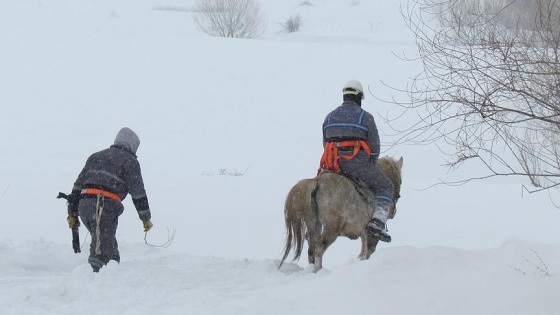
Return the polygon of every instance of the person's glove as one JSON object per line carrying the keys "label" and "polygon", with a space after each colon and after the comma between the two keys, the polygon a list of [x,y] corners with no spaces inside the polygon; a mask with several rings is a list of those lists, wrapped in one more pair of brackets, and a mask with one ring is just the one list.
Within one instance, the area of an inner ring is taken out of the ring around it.
{"label": "person's glove", "polygon": [[143,221],[144,232],[148,232],[153,226],[152,222],[150,221],[152,220],[145,220],[147,221]]}
{"label": "person's glove", "polygon": [[68,215],[67,217],[67,221],[70,229],[71,229],[75,227],[79,227],[80,225],[80,224],[79,220],[77,216]]}

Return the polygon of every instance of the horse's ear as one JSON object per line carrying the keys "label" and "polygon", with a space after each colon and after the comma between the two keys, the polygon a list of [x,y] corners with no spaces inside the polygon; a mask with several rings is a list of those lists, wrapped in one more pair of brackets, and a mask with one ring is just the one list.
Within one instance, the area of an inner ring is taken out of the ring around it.
{"label": "horse's ear", "polygon": [[401,168],[402,170],[403,162],[403,157],[401,157],[397,162],[397,164],[400,170]]}

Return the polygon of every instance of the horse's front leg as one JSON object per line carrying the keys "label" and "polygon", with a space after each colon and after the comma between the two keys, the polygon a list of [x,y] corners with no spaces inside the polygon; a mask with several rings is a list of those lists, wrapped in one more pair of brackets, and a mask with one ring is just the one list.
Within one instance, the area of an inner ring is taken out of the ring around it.
{"label": "horse's front leg", "polygon": [[370,252],[368,255],[368,238],[367,233],[364,232],[360,237],[361,241],[361,249],[358,259],[363,260],[364,260],[368,259],[371,254]]}
{"label": "horse's front leg", "polygon": [[369,237],[368,235],[367,240],[368,238],[367,244],[367,248],[366,259],[369,259],[370,257],[375,251],[379,241],[379,239],[373,237]]}

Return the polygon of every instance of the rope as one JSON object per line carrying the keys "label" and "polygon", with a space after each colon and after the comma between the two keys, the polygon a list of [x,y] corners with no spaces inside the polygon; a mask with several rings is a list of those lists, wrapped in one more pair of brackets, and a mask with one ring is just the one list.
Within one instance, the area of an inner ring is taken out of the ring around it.
{"label": "rope", "polygon": [[153,247],[166,248],[170,246],[173,242],[175,235],[176,230],[173,228],[168,227],[168,239],[164,244],[160,245],[156,245],[150,244],[147,240],[147,236],[148,232],[145,232],[144,240],[146,245]]}
{"label": "rope", "polygon": [[97,255],[101,255],[101,235],[100,237],[101,232],[100,225],[104,204],[104,198],[103,194],[98,194],[97,196],[96,213],[96,245],[95,252]]}
{"label": "rope", "polygon": [[85,245],[86,242],[88,237],[90,234],[91,233],[87,232],[85,237],[80,247],[80,250],[82,250]]}

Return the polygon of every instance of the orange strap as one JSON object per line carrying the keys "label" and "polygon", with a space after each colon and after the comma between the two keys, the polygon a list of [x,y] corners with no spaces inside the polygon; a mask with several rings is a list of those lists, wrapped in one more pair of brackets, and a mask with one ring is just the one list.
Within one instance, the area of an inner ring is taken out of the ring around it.
{"label": "orange strap", "polygon": [[100,189],[88,188],[86,189],[81,190],[81,194],[85,194],[96,195],[100,194],[104,196],[105,197],[112,199],[118,202],[121,202],[121,198],[116,194],[106,191]]}
{"label": "orange strap", "polygon": [[[318,175],[322,169],[327,169],[336,173],[340,173],[339,159],[342,158],[346,160],[351,160],[358,154],[360,149],[362,149],[366,152],[368,156],[371,154],[371,150],[367,144],[364,140],[349,140],[351,141],[331,142],[327,142],[325,146],[318,171]],[[343,147],[353,147],[352,155],[339,155],[338,150]]]}

